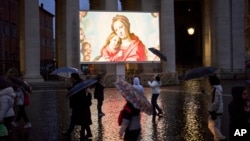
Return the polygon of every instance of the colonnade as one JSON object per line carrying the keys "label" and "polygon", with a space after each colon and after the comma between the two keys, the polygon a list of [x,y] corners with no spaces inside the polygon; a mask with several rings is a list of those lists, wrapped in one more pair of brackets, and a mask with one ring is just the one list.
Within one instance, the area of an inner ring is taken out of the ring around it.
{"label": "colonnade", "polygon": [[[219,68],[228,69],[239,69],[244,68],[244,55],[245,51],[244,46],[244,0],[201,0],[203,12],[202,23],[202,29],[203,65],[208,66],[213,65]],[[20,15],[20,60],[21,72],[27,81],[38,82],[44,81],[40,75],[40,46],[39,23],[39,8],[38,6],[39,0],[24,0],[19,3]],[[79,0],[61,0],[56,2],[56,16],[55,14],[56,22],[56,46],[58,67],[67,66],[71,66],[79,68],[80,61],[79,46]],[[153,0],[138,0],[141,5],[127,4],[126,10],[132,10],[151,11],[160,10],[160,44],[162,52],[167,56],[168,62],[161,62],[162,72],[176,72],[175,33],[174,6],[174,0],[160,0],[158,4]],[[102,3],[101,10],[114,11],[118,10],[117,0],[103,0]],[[143,63],[143,71],[151,71],[152,67]],[[111,67],[107,67],[107,71],[113,71],[112,65]],[[134,0],[130,2],[135,2]]]}

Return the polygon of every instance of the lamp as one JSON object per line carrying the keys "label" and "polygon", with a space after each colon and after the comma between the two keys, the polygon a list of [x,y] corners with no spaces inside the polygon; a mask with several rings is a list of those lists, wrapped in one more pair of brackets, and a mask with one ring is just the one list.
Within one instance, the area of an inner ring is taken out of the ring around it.
{"label": "lamp", "polygon": [[194,27],[189,27],[188,26],[187,31],[189,35],[193,35],[195,31]]}

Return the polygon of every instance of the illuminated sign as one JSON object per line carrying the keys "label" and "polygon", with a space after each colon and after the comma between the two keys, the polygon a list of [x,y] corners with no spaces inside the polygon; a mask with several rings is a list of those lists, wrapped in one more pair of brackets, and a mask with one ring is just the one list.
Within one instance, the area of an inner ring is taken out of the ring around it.
{"label": "illuminated sign", "polygon": [[147,49],[153,47],[160,50],[159,23],[159,14],[155,12],[150,13],[140,12],[108,12],[86,11],[80,11],[79,15],[80,21],[80,62],[85,64],[88,63],[112,63],[116,62],[143,63],[155,61],[160,61],[160,59]]}

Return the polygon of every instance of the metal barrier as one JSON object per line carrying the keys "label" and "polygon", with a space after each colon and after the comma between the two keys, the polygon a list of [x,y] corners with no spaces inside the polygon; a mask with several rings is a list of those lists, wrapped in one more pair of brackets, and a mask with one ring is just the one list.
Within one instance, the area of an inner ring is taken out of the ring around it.
{"label": "metal barrier", "polygon": [[[125,76],[112,74],[105,74],[103,77],[103,82],[106,88],[107,87],[114,87],[114,83],[119,79],[121,78],[126,80],[126,81],[131,83],[132,85],[133,77],[136,75],[132,74],[126,75]],[[177,73],[168,72],[166,73],[157,73],[157,75],[159,75],[164,86],[165,85],[178,84],[179,82]],[[148,86],[148,81],[152,81],[156,73],[142,73],[138,75],[137,75],[140,79],[141,85],[146,86]]]}
{"label": "metal barrier", "polygon": [[217,73],[221,80],[222,79],[246,79],[248,78],[248,74],[250,74],[246,71],[248,70],[242,69],[232,69],[234,70],[230,69],[222,69]]}

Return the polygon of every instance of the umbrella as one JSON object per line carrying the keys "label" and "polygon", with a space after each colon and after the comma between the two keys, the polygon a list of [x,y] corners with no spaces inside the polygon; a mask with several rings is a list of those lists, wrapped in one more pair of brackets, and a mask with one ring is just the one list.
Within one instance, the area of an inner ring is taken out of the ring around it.
{"label": "umbrella", "polygon": [[197,67],[199,68],[195,68],[190,70],[186,72],[185,73],[182,79],[184,80],[188,80],[202,77],[212,74],[214,74],[217,69],[218,68],[212,67]]}
{"label": "umbrella", "polygon": [[152,109],[152,105],[150,103],[144,95],[145,94],[140,94],[131,84],[124,80],[121,79],[115,83],[115,85],[116,87],[125,99],[132,103],[134,107],[144,112],[149,115],[152,115],[153,111]]}
{"label": "umbrella", "polygon": [[27,91],[30,93],[31,93],[31,87],[27,82],[20,78],[12,77],[8,78],[14,83],[16,83],[20,85]]}
{"label": "umbrella", "polygon": [[52,73],[51,71],[50,75],[57,75],[63,77],[70,78],[71,73],[79,73],[78,69],[73,67],[60,67],[62,68],[55,69]]}
{"label": "umbrella", "polygon": [[89,79],[84,81],[77,84],[72,88],[71,87],[70,91],[68,91],[67,95],[66,93],[66,98],[68,98],[82,90],[96,83],[97,81],[97,79],[95,78],[91,79]]}
{"label": "umbrella", "polygon": [[2,89],[12,86],[12,83],[5,78],[4,76],[0,76],[0,89]]}
{"label": "umbrella", "polygon": [[156,49],[152,47],[150,48],[148,48],[151,52],[157,56],[162,60],[167,61],[167,59],[165,55],[160,52],[161,51]]}

